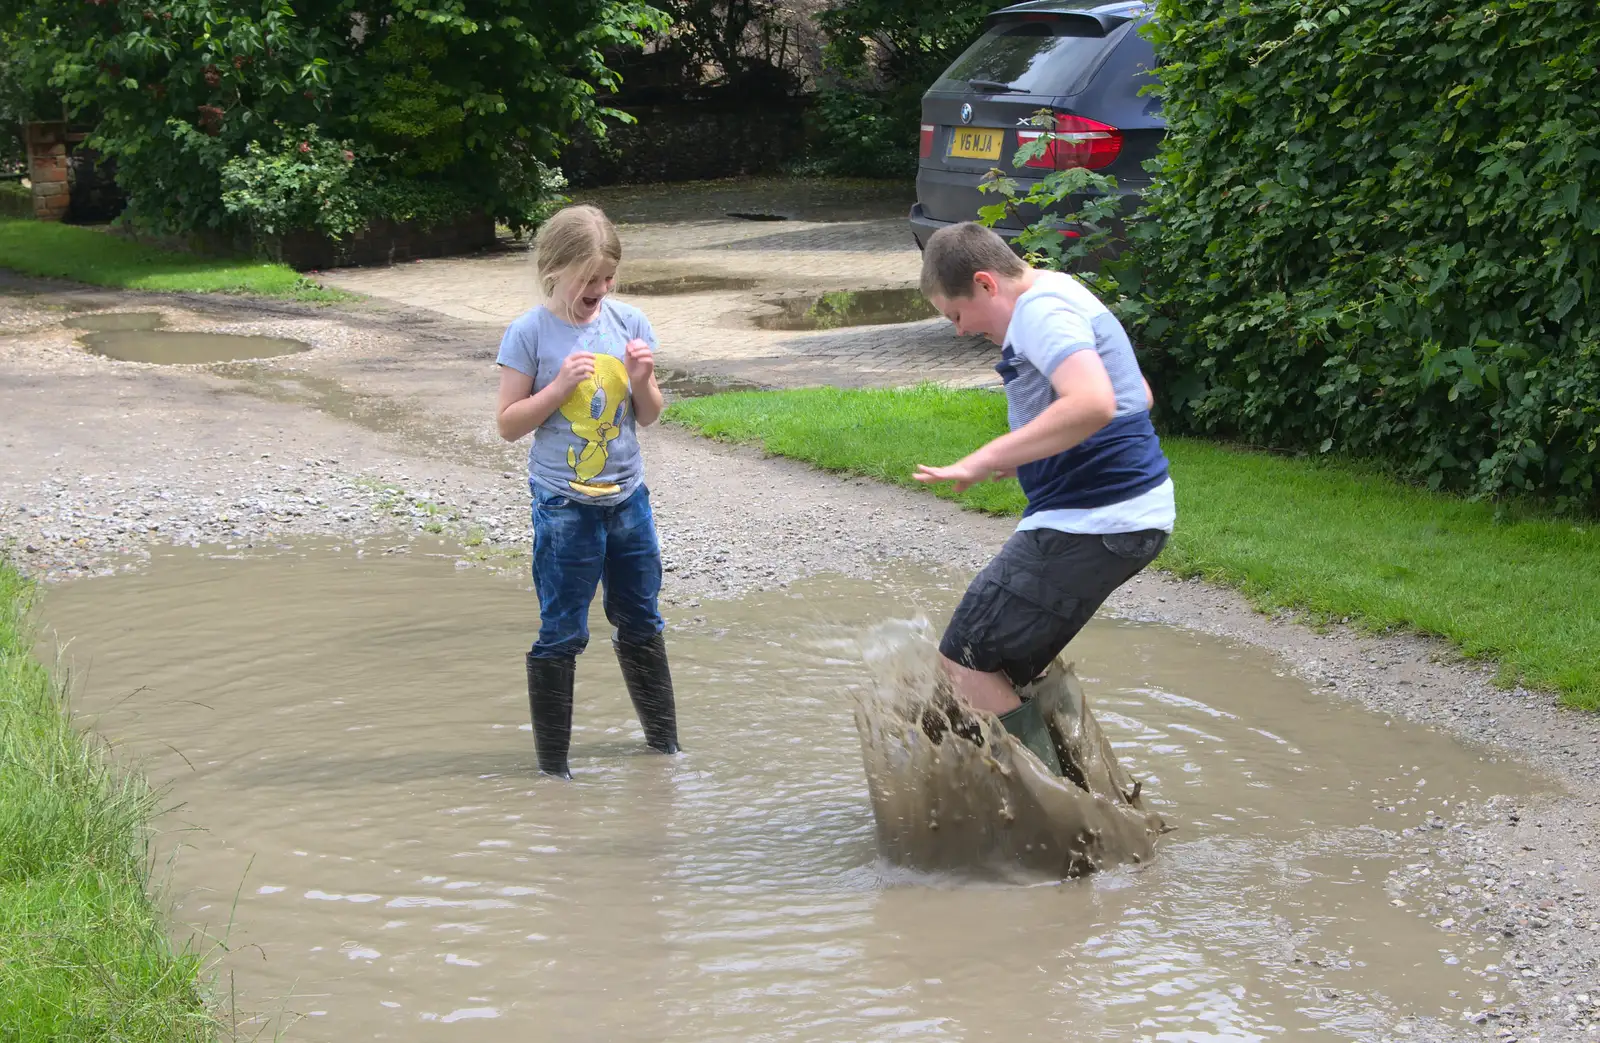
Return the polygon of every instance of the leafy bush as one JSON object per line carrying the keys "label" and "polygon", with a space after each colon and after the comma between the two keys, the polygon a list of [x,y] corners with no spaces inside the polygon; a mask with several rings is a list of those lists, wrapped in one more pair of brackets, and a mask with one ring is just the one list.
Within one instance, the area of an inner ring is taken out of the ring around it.
{"label": "leafy bush", "polygon": [[[475,201],[449,184],[394,176],[404,166],[401,158],[373,154],[350,140],[335,141],[324,138],[315,124],[300,128],[276,127],[270,144],[250,141],[244,155],[228,160],[222,167],[222,200],[226,209],[246,225],[258,243],[299,229],[312,229],[338,240],[355,233],[377,219],[414,222],[428,228],[471,212]],[[505,186],[504,196],[533,193],[537,204],[521,212],[533,224],[547,216],[540,206],[551,207],[564,200],[559,191],[565,184],[558,171],[539,165],[538,181],[530,187]]]}
{"label": "leafy bush", "polygon": [[921,107],[916,97],[907,98],[907,92],[878,93],[833,86],[818,92],[808,130],[811,143],[809,159],[798,167],[796,173],[827,176],[914,179],[917,165],[917,138]]}
{"label": "leafy bush", "polygon": [[21,218],[31,218],[34,214],[34,209],[31,189],[23,185],[18,180],[2,180],[0,184],[0,217]]}
{"label": "leafy bush", "polygon": [[[46,90],[63,100],[70,114],[98,126],[91,144],[116,162],[118,182],[130,198],[129,221],[163,232],[304,227],[349,231],[359,218],[471,208],[524,228],[547,206],[552,176],[547,165],[575,127],[603,132],[604,120],[626,118],[596,101],[597,92],[617,86],[605,55],[641,44],[641,33],[665,28],[660,11],[630,0],[566,0],[556,5],[509,0],[457,0],[425,8],[404,0],[288,6],[251,0],[86,0],[65,5],[49,0],[0,0],[0,26],[15,42],[7,67],[18,81],[15,96]],[[341,166],[344,150],[357,158]]]}
{"label": "leafy bush", "polygon": [[[1013,242],[1031,266],[1071,272],[1085,280],[1120,312],[1139,315],[1139,301],[1133,296],[1138,286],[1137,268],[1125,249],[1120,198],[1115,193],[1119,183],[1114,177],[1079,167],[1054,170],[1039,179],[1029,181],[1027,192],[1021,191],[1021,182],[997,168],[987,173],[978,190],[999,197],[999,201],[979,208],[978,221],[992,228],[1025,212],[1043,215],[1025,227]],[[1015,169],[1046,155],[1059,136],[1054,130],[1054,112],[1042,108],[1031,117],[1030,124],[1040,128],[1039,137],[1017,149],[1011,162]],[[1122,258],[1119,264],[1107,263],[1114,258]]]}
{"label": "leafy bush", "polygon": [[1600,339],[1594,319],[1600,254],[1600,18],[1591,0],[1157,0],[1156,38],[1168,131],[1146,217],[1137,229],[1153,315],[1144,330],[1160,342],[1151,360],[1181,429],[1283,447],[1384,457],[1431,485],[1487,495],[1540,493],[1569,508],[1600,509]]}
{"label": "leafy bush", "polygon": [[817,17],[828,37],[828,62],[837,72],[856,77],[870,70],[878,77],[881,87],[909,86],[920,94],[980,33],[985,15],[1007,4],[1007,0],[952,0],[946,3],[929,3],[925,0],[839,0]]}
{"label": "leafy bush", "polygon": [[351,142],[325,140],[314,124],[287,135],[281,125],[271,147],[255,139],[246,146],[245,155],[226,160],[221,169],[222,201],[227,211],[243,218],[257,237],[281,235],[300,229],[315,229],[338,239],[361,229],[366,222],[361,180]]}
{"label": "leafy bush", "polygon": [[1008,0],[960,0],[946,4],[930,4],[922,0],[839,0],[817,17],[829,41],[825,49],[825,87],[820,91],[812,131],[813,147],[808,172],[853,176],[914,178],[922,94],[955,57],[980,34],[984,17]]}

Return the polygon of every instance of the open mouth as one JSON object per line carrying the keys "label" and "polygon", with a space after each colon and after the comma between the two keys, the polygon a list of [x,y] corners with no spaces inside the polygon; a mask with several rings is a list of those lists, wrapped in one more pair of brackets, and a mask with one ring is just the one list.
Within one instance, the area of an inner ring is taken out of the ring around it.
{"label": "open mouth", "polygon": [[597,308],[602,300],[600,296],[590,297],[585,297],[579,298],[584,311],[591,311]]}

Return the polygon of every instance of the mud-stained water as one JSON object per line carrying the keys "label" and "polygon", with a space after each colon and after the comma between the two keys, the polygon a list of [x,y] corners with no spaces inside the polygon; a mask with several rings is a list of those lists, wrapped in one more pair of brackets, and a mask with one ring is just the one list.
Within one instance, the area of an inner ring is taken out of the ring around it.
{"label": "mud-stained water", "polygon": [[112,359],[170,365],[207,364],[276,357],[304,352],[311,347],[306,343],[286,338],[164,330],[162,314],[153,312],[103,312],[76,316],[66,321],[69,327],[85,331],[80,340],[89,351]]}
{"label": "mud-stained water", "polygon": [[746,277],[734,277],[704,274],[691,274],[672,277],[647,279],[620,283],[615,291],[620,295],[653,296],[673,296],[715,292],[741,291],[751,289],[758,285],[758,279]]}
{"label": "mud-stained water", "polygon": [[761,329],[790,331],[835,329],[845,327],[912,322],[936,317],[939,313],[924,299],[917,288],[901,288],[768,297],[761,300],[763,308],[754,318],[755,325]]}
{"label": "mud-stained water", "polygon": [[956,698],[938,658],[936,633],[925,620],[893,620],[874,628],[863,648],[875,682],[858,695],[857,724],[877,827],[879,852],[889,864],[926,872],[958,872],[974,880],[986,877],[1017,882],[1079,877],[1114,866],[1147,864],[1154,856],[1156,840],[1171,828],[1144,805],[1142,783],[1133,779],[1099,726],[1073,664],[1063,656],[1019,693],[1038,714],[1039,749],[1030,747],[991,714],[980,713]]}
{"label": "mud-stained water", "polygon": [[1430,1018],[1508,998],[1492,952],[1394,902],[1383,883],[1389,870],[1428,859],[1427,836],[1398,835],[1458,801],[1530,788],[1532,781],[1438,735],[1315,696],[1263,654],[1160,626],[1097,621],[1075,643],[1078,669],[1102,727],[1144,788],[1144,801],[1172,825],[1152,863],[1049,886],[999,887],[890,871],[879,864],[852,698],[871,682],[858,637],[887,617],[945,616],[961,592],[956,580],[901,572],[879,582],[833,579],[683,611],[670,632],[684,756],[646,753],[598,618],[592,651],[579,662],[572,784],[535,776],[521,657],[536,628],[527,584],[432,557],[345,546],[254,557],[157,556],[147,574],[84,581],[49,591],[46,622],[68,637],[86,711],[183,805],[164,820],[163,849],[183,845],[172,878],[178,920],[229,938],[222,985],[288,1040],[744,1041],[933,1040],[1221,1040],[1378,1038],[1407,1016]]}

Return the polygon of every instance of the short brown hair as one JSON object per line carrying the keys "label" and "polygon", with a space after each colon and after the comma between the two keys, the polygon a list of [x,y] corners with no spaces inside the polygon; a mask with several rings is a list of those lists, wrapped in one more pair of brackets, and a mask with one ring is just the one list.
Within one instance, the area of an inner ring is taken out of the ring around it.
{"label": "short brown hair", "polygon": [[576,205],[563,208],[547,220],[538,231],[534,252],[534,260],[540,297],[547,300],[552,294],[556,283],[565,275],[575,275],[586,281],[605,263],[619,264],[622,254],[621,242],[614,225],[599,208],[591,205]]}
{"label": "short brown hair", "polygon": [[982,271],[1006,278],[1020,278],[1028,268],[1000,236],[992,230],[972,222],[964,222],[938,229],[929,239],[924,249],[921,276],[921,292],[926,297],[940,296],[948,299],[963,298],[973,294],[975,274]]}

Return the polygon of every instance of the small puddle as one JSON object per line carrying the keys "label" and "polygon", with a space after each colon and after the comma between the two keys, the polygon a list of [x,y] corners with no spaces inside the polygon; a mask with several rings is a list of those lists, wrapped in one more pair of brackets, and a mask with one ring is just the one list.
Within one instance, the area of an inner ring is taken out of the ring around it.
{"label": "small puddle", "polygon": [[658,385],[668,400],[677,400],[700,397],[727,392],[764,390],[763,385],[731,378],[723,378],[712,375],[694,374],[681,371],[658,371]]}
{"label": "small puddle", "polygon": [[623,295],[650,296],[671,296],[723,291],[745,291],[755,288],[759,283],[758,279],[707,275],[689,275],[671,278],[650,279],[636,282],[625,282],[618,286],[616,292]]}
{"label": "small puddle", "polygon": [[815,295],[765,298],[761,301],[768,309],[753,320],[758,328],[784,331],[823,330],[857,326],[912,322],[937,317],[939,313],[922,296],[918,289],[904,289],[829,292]]}
{"label": "small puddle", "polygon": [[1376,1039],[1413,1015],[1413,1038],[1459,1039],[1458,1011],[1514,1001],[1494,935],[1442,928],[1385,890],[1389,872],[1424,862],[1441,890],[1466,879],[1431,854],[1428,831],[1400,833],[1467,800],[1533,791],[1535,780],[1438,734],[1316,695],[1264,653],[1163,626],[1096,619],[1073,645],[1079,673],[1105,734],[1172,831],[1150,864],[1045,886],[998,886],[890,869],[881,862],[852,704],[872,681],[860,635],[885,619],[946,616],[962,593],[961,577],[897,569],[876,580],[829,578],[668,614],[684,756],[646,754],[596,608],[591,647],[578,666],[572,784],[536,776],[522,669],[537,604],[524,578],[456,567],[448,547],[430,542],[390,555],[384,546],[308,545],[278,553],[157,552],[148,572],[51,587],[43,609],[82,685],[77,708],[144,768],[177,809],[159,823],[157,866],[179,846],[170,884],[177,920],[229,940],[218,970],[250,1029],[295,1040],[438,1040],[439,1024],[472,1020],[473,1040],[773,1041],[1029,1039],[1154,1040]]}
{"label": "small puddle", "polygon": [[80,315],[66,321],[67,326],[87,332],[80,340],[89,351],[116,360],[172,365],[210,364],[276,357],[308,351],[311,345],[287,338],[163,330],[161,314],[146,312],[115,312]]}

